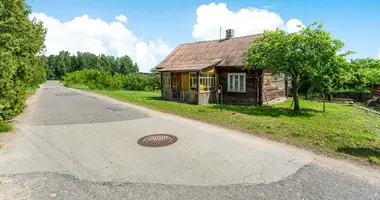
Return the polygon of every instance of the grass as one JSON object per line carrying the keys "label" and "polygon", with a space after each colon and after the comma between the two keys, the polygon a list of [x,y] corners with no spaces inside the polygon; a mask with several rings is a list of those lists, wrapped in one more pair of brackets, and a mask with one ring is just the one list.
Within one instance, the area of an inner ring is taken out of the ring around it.
{"label": "grass", "polygon": [[12,131],[14,127],[13,126],[12,124],[6,123],[0,123],[0,133],[3,132],[7,132]]}
{"label": "grass", "polygon": [[311,150],[317,153],[338,157],[351,159],[363,163],[371,163],[380,167],[380,163],[372,161],[380,158],[380,116],[374,115],[355,108],[351,105],[345,104],[338,104],[326,103],[327,113],[322,112],[322,103],[309,101],[300,101],[302,112],[295,115],[290,107],[292,101],[287,101],[283,103],[265,107],[229,105],[224,105],[223,111],[218,111],[215,105],[193,105],[161,100],[160,92],[113,91],[93,91],[122,101],[130,102],[157,110],[182,116],[234,129],[245,131],[249,133]]}
{"label": "grass", "polygon": [[372,157],[369,157],[369,162],[375,164],[380,164],[380,159],[374,156],[370,156]]}

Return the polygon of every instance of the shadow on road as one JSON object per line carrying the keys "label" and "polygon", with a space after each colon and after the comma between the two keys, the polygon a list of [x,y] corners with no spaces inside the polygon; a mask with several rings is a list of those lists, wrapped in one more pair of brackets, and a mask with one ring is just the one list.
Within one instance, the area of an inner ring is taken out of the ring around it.
{"label": "shadow on road", "polygon": [[367,158],[372,156],[379,157],[380,157],[380,148],[371,148],[355,147],[357,148],[351,147],[346,147],[342,148],[338,148],[338,150],[336,151],[343,153],[359,157],[365,157]]}

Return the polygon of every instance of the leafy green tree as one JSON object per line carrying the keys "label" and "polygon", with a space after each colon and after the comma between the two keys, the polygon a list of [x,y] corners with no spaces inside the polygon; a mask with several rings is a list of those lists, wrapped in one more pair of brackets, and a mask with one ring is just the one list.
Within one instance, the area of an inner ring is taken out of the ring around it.
{"label": "leafy green tree", "polygon": [[41,23],[34,20],[29,20],[29,15],[31,11],[30,7],[26,5],[23,0],[2,0],[0,3],[0,28],[1,32],[0,37],[0,121],[10,118],[22,111],[27,95],[27,90],[31,87],[35,86],[37,80],[44,76],[35,75],[38,73],[43,73],[40,67],[41,63],[41,59],[37,55],[44,49],[44,41],[46,32]]}
{"label": "leafy green tree", "polygon": [[134,64],[132,60],[129,56],[125,55],[125,56],[120,57],[117,59],[118,67],[118,73],[123,74],[137,73],[138,72],[138,68],[137,64]]}
{"label": "leafy green tree", "polygon": [[61,51],[58,55],[42,56],[44,61],[43,65],[47,73],[47,79],[57,79],[59,80],[69,72],[78,71],[86,69],[91,69],[102,70],[109,73],[114,74],[118,73],[123,74],[137,73],[139,70],[137,63],[133,63],[132,59],[128,56],[123,56],[119,58],[115,58],[114,56],[109,56],[102,54],[98,56],[94,54],[87,52],[79,52],[75,55],[70,55],[70,53],[66,51]]}
{"label": "leafy green tree", "polygon": [[98,59],[99,69],[106,71],[112,71],[110,70],[111,68],[111,64],[107,56],[103,54],[101,54]]}
{"label": "leafy green tree", "polygon": [[139,68],[137,63],[135,63],[131,71],[133,71],[130,73],[138,73],[139,72]]}
{"label": "leafy green tree", "polygon": [[80,63],[79,58],[77,55],[71,55],[70,58],[70,65],[68,71],[69,72],[78,71],[82,70],[84,66]]}
{"label": "leafy green tree", "polygon": [[366,58],[362,59],[358,59],[352,60],[347,70],[351,76],[347,76],[346,82],[345,83],[342,89],[345,90],[364,91],[368,91],[372,84],[379,82],[380,82],[380,59],[369,58]]}
{"label": "leafy green tree", "polygon": [[45,69],[46,69],[47,73],[47,78],[50,80],[56,80],[58,79],[56,73],[57,69],[56,71],[57,65],[56,56],[52,55],[50,55],[47,59],[47,65]]}
{"label": "leafy green tree", "polygon": [[154,67],[150,69],[150,72],[153,74],[159,74],[158,69],[155,67]]}
{"label": "leafy green tree", "polygon": [[55,55],[54,61],[55,67],[54,71],[57,79],[61,80],[65,74],[69,72],[71,67],[71,56],[69,52],[67,51],[60,51],[58,55],[56,57]]}
{"label": "leafy green tree", "polygon": [[153,89],[153,91],[159,90],[161,86],[161,75],[159,71],[158,71],[156,67],[154,67],[150,70],[151,74],[150,75],[152,76],[152,80],[150,84],[152,85]]}
{"label": "leafy green tree", "polygon": [[331,60],[332,61],[323,65],[317,65],[310,76],[309,82],[311,83],[311,87],[312,88],[308,89],[314,93],[318,93],[322,95],[323,100],[323,111],[327,110],[325,106],[326,95],[332,94],[332,93],[340,90],[346,81],[346,77],[351,76],[348,70],[349,66],[349,61],[348,63],[345,57],[351,52],[347,52],[349,53],[334,56]]}
{"label": "leafy green tree", "polygon": [[97,55],[87,52],[82,53],[78,54],[78,58],[83,65],[83,69],[99,69],[99,67],[98,60],[99,60]]}
{"label": "leafy green tree", "polygon": [[299,113],[300,109],[298,95],[298,90],[305,77],[310,77],[318,79],[321,74],[316,72],[321,68],[324,68],[330,66],[337,54],[344,46],[343,42],[338,39],[332,37],[331,34],[323,29],[323,24],[319,23],[315,23],[295,33],[287,33],[283,30],[278,29],[274,31],[265,31],[263,35],[255,39],[247,54],[245,62],[246,68],[250,70],[255,69],[271,69],[275,74],[282,73],[291,78],[292,93],[294,104],[294,111]]}

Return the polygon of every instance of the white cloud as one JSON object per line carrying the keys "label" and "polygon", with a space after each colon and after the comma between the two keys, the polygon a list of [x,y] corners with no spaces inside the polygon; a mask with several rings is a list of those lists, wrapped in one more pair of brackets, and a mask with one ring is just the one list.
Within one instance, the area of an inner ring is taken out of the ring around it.
{"label": "white cloud", "polygon": [[380,48],[378,50],[378,54],[377,56],[380,60]]}
{"label": "white cloud", "polygon": [[168,55],[173,49],[174,48],[171,48],[167,42],[163,41],[162,42],[162,38],[158,38],[155,42],[150,41],[149,44],[149,52],[150,52],[157,55],[164,56]]}
{"label": "white cloud", "polygon": [[305,28],[305,26],[300,20],[296,19],[292,19],[288,20],[285,26],[285,30],[289,33],[291,33],[298,32],[304,28]]}
{"label": "white cloud", "polygon": [[194,25],[193,30],[193,37],[200,40],[204,40],[219,39],[220,31],[220,27],[222,27],[222,38],[225,37],[225,29],[235,29],[235,36],[241,36],[261,33],[265,30],[275,30],[276,28],[280,28],[291,31],[295,31],[294,24],[302,24],[301,20],[293,19],[289,20],[285,25],[283,20],[279,14],[270,11],[266,8],[262,9],[254,8],[243,8],[236,12],[234,12],[228,9],[227,4],[223,3],[216,4],[214,3],[209,3],[211,4],[199,6],[197,10],[197,24]]}
{"label": "white cloud", "polygon": [[127,23],[127,17],[125,15],[121,14],[119,16],[115,16],[115,19],[118,21],[125,23]]}
{"label": "white cloud", "polygon": [[87,15],[76,17],[70,21],[62,22],[52,17],[47,16],[43,13],[32,13],[31,17],[35,17],[36,19],[44,22],[44,27],[48,29],[45,43],[48,55],[53,54],[58,54],[62,49],[74,54],[79,51],[86,52],[91,52],[97,54],[105,54],[117,56],[129,55],[133,61],[138,63],[141,72],[147,72],[153,67],[158,64],[156,56],[166,56],[173,50],[168,43],[159,38],[155,41],[149,41],[149,44],[135,36],[133,32],[126,27],[123,23],[127,22],[127,18],[123,15],[116,16],[118,21],[108,23],[103,21],[100,19],[92,19]]}

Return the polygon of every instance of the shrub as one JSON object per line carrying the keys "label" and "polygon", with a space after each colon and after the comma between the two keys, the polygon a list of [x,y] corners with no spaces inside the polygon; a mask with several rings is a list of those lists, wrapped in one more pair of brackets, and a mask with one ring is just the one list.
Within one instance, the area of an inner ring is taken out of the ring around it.
{"label": "shrub", "polygon": [[370,163],[375,164],[380,164],[380,159],[374,156],[373,156],[369,157],[369,159]]}
{"label": "shrub", "polygon": [[13,130],[13,125],[11,124],[4,123],[0,123],[0,133],[3,132],[8,132]]}
{"label": "shrub", "polygon": [[122,89],[136,91],[154,91],[160,89],[160,76],[156,74],[149,74],[135,73],[124,75],[116,73],[113,75],[110,73],[104,71],[92,69],[84,69],[86,70],[77,71],[69,73],[64,76],[63,81],[64,85],[68,87],[74,87],[80,85],[86,86],[90,89],[107,90],[120,90]]}
{"label": "shrub", "polygon": [[38,66],[36,71],[31,76],[31,81],[30,86],[34,88],[38,88],[40,84],[46,82],[46,71],[43,66]]}
{"label": "shrub", "polygon": [[64,75],[63,82],[65,86],[70,87],[77,85],[84,85],[91,89],[106,90],[119,90],[123,88],[123,86],[125,78],[123,75],[117,74],[112,75],[109,73],[103,71],[91,69],[84,69],[86,70],[72,72],[68,74]]}
{"label": "shrub", "polygon": [[25,1],[21,0],[10,0],[6,1],[0,1],[0,28],[1,32],[0,37],[0,123],[4,120],[10,119],[21,112],[25,106],[25,101],[27,97],[27,92],[30,87],[37,87],[40,82],[44,80],[44,73],[40,66],[40,61],[37,56],[43,49],[44,45],[44,40],[46,32],[43,28],[42,23],[29,19],[29,15],[31,12],[30,7],[25,4]]}
{"label": "shrub", "polygon": [[147,74],[135,73],[137,74],[132,74],[126,75],[126,77],[124,87],[125,90],[140,91],[152,91],[157,90],[158,87],[155,78],[156,77],[151,74]]}

